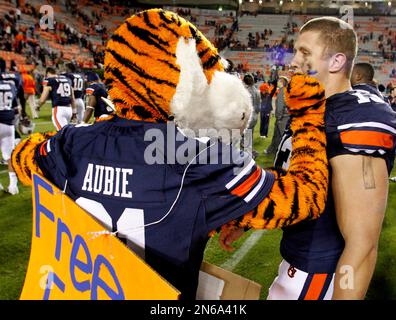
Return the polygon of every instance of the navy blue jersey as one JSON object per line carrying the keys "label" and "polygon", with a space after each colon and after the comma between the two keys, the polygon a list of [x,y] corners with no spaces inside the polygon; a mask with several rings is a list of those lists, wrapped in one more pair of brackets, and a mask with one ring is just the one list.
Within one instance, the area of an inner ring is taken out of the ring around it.
{"label": "navy blue jersey", "polygon": [[[327,154],[329,159],[344,154],[353,154],[368,155],[383,158],[386,162],[389,174],[393,166],[395,152],[396,122],[396,114],[378,95],[360,89],[349,91],[331,96],[327,99],[325,116],[327,143]],[[329,183],[329,192],[325,210],[318,220],[306,221],[283,229],[283,237],[281,243],[281,256],[293,266],[308,273],[334,273],[337,263],[344,248],[344,241],[337,224],[331,186]],[[287,168],[291,151],[291,131],[287,130],[281,142],[274,165]]]}
{"label": "navy blue jersey", "polygon": [[[249,178],[261,170],[249,156],[215,141],[203,141],[186,137],[180,133],[173,123],[159,124],[122,119],[115,116],[112,120],[98,122],[93,125],[66,126],[52,138],[36,149],[35,159],[46,177],[63,190],[67,182],[66,193],[82,207],[95,216],[109,229],[114,231],[118,230],[118,236],[127,239],[126,243],[160,274],[182,292],[182,298],[195,299],[199,271],[209,232],[257,207],[269,193],[274,180],[273,174],[263,171],[260,180],[253,184]],[[248,191],[242,195],[237,192],[242,188]]]}
{"label": "navy blue jersey", "polygon": [[375,85],[365,84],[357,84],[351,87],[355,90],[362,90],[367,91],[378,96],[384,100],[386,102],[388,102],[384,96],[381,93]]}
{"label": "navy blue jersey", "polygon": [[104,84],[99,82],[94,82],[89,85],[86,90],[86,95],[89,96],[94,96],[96,99],[96,104],[94,112],[94,117],[97,118],[101,116],[102,115],[110,114],[113,112],[101,98],[102,97],[107,98],[108,94],[106,88]]}
{"label": "navy blue jersey", "polygon": [[75,99],[79,99],[84,97],[85,90],[84,89],[85,85],[85,81],[83,75],[78,73],[65,73],[64,76],[65,76],[71,80],[73,90]]}
{"label": "navy blue jersey", "polygon": [[15,87],[13,83],[11,82],[0,80],[0,123],[8,125],[13,125],[15,114],[15,107],[17,107],[17,92]]}
{"label": "navy blue jersey", "polygon": [[16,72],[2,72],[4,73],[0,73],[0,80],[1,80],[13,83],[16,89],[17,93],[17,95],[21,93],[19,92],[23,92],[23,82],[22,78],[20,74]]}
{"label": "navy blue jersey", "polygon": [[52,103],[52,107],[65,106],[70,106],[72,99],[72,85],[71,81],[67,77],[60,75],[60,76],[45,78],[42,85],[51,87],[50,95]]}

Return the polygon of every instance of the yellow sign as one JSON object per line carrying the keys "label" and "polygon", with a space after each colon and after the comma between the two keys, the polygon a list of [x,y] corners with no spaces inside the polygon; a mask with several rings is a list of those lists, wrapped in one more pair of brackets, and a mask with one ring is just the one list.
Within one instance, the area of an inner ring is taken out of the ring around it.
{"label": "yellow sign", "polygon": [[168,299],[178,299],[180,293],[114,236],[110,234],[103,234],[95,237],[92,232],[103,231],[104,227],[52,184],[35,173],[33,177],[33,227],[30,259],[21,299],[113,299]]}

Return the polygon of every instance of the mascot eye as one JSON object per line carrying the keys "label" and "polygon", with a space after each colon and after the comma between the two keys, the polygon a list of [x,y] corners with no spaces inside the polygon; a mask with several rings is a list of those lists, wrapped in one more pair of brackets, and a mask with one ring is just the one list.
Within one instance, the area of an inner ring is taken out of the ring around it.
{"label": "mascot eye", "polygon": [[245,113],[243,113],[242,116],[241,120],[244,120],[245,118]]}

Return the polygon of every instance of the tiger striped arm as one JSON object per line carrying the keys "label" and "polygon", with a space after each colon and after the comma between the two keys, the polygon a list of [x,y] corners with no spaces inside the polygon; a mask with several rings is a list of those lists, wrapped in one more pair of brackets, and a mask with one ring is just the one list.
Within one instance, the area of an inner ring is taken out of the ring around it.
{"label": "tiger striped arm", "polygon": [[324,122],[325,101],[324,90],[315,79],[302,75],[298,75],[292,79],[285,92],[285,99],[292,117],[291,125],[292,135],[292,152],[288,171],[278,168],[267,169],[275,175],[275,181],[269,195],[260,203],[256,209],[246,214],[237,220],[232,221],[222,227],[222,232],[239,227],[261,229],[274,229],[292,225],[304,220],[318,218],[324,210],[328,191],[328,162],[326,152],[326,138]]}
{"label": "tiger striped arm", "polygon": [[[20,142],[13,151],[11,158],[11,163],[14,170],[19,180],[23,185],[28,186],[32,184],[31,176],[33,172],[42,173],[40,169],[34,159],[34,154],[37,146],[43,142],[56,134],[56,132],[47,132],[45,133],[35,133],[31,135],[27,138]],[[39,151],[45,153],[47,150],[43,149]],[[44,148],[44,144],[42,144],[41,148]]]}

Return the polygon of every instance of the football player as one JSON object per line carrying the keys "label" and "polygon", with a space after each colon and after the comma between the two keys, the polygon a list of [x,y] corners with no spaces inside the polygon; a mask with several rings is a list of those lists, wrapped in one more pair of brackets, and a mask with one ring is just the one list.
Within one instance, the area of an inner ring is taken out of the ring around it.
{"label": "football player", "polygon": [[[284,228],[280,249],[283,260],[280,265],[278,276],[274,281],[269,291],[268,299],[364,299],[375,268],[379,238],[387,202],[388,186],[388,176],[392,169],[395,155],[396,115],[387,103],[368,90],[352,90],[350,76],[357,50],[357,38],[355,32],[350,25],[340,19],[325,17],[311,20],[301,27],[295,46],[295,54],[291,64],[296,70],[313,74],[324,86],[327,100],[325,116],[327,143],[327,149],[331,170],[328,199],[324,214],[317,220],[304,222]],[[291,131],[286,130],[276,155],[275,163],[277,167],[288,168],[292,149]],[[221,237],[223,247],[229,250],[229,244],[240,236],[242,230]],[[348,276],[350,286],[343,285],[342,276]]]}
{"label": "football player", "polygon": [[[7,189],[8,192],[13,195],[18,194],[17,177],[11,165],[11,161],[10,160],[12,152],[14,148],[15,132],[14,120],[18,105],[17,100],[17,90],[14,84],[8,81],[0,80],[0,144],[3,160],[7,161],[9,173],[9,185]],[[4,189],[0,182],[0,190]]]}
{"label": "football player", "polygon": [[356,63],[353,68],[351,75],[351,84],[353,89],[357,91],[361,90],[368,91],[373,94],[378,96],[382,99],[385,100],[383,96],[379,90],[378,91],[377,85],[374,80],[375,71],[372,65],[368,63]]}
{"label": "football player", "polygon": [[84,76],[81,74],[77,72],[76,66],[72,63],[69,63],[65,66],[67,67],[67,71],[64,75],[71,80],[73,88],[74,98],[75,98],[77,123],[81,123],[82,122],[85,110],[84,97],[84,91],[85,83]]}
{"label": "football player", "polygon": [[[0,79],[11,83],[15,85],[17,96],[18,101],[19,99],[19,104],[17,108],[17,112],[15,114],[15,122],[22,121],[30,121],[26,113],[26,101],[24,89],[23,84],[23,80],[21,74],[15,71],[7,71],[6,66],[6,62],[0,57]],[[21,140],[21,136],[17,129],[19,127],[15,125],[15,144],[18,144]],[[19,106],[21,109],[19,110]],[[15,64],[14,67],[15,69]]]}
{"label": "football player", "polygon": [[62,75],[57,76],[55,69],[48,67],[46,70],[46,77],[43,82],[43,91],[38,104],[39,109],[46,101],[49,95],[51,97],[52,105],[52,120],[55,127],[58,132],[61,128],[70,123],[71,119],[76,117],[76,109],[73,90],[71,81],[66,77]]}
{"label": "football player", "polygon": [[24,90],[23,85],[23,81],[21,76],[20,73],[16,72],[8,72],[6,69],[6,62],[1,57],[0,59],[0,80],[2,80],[13,83],[17,91],[17,98],[21,107],[22,111],[21,114],[22,118],[26,118],[26,102]]}
{"label": "football player", "polygon": [[87,107],[83,119],[83,123],[88,123],[93,113],[95,121],[102,117],[108,116],[108,115],[113,113],[115,111],[101,98],[107,98],[108,94],[105,85],[101,82],[97,73],[93,72],[89,72],[86,74],[88,86],[86,90],[86,94],[88,98]]}

